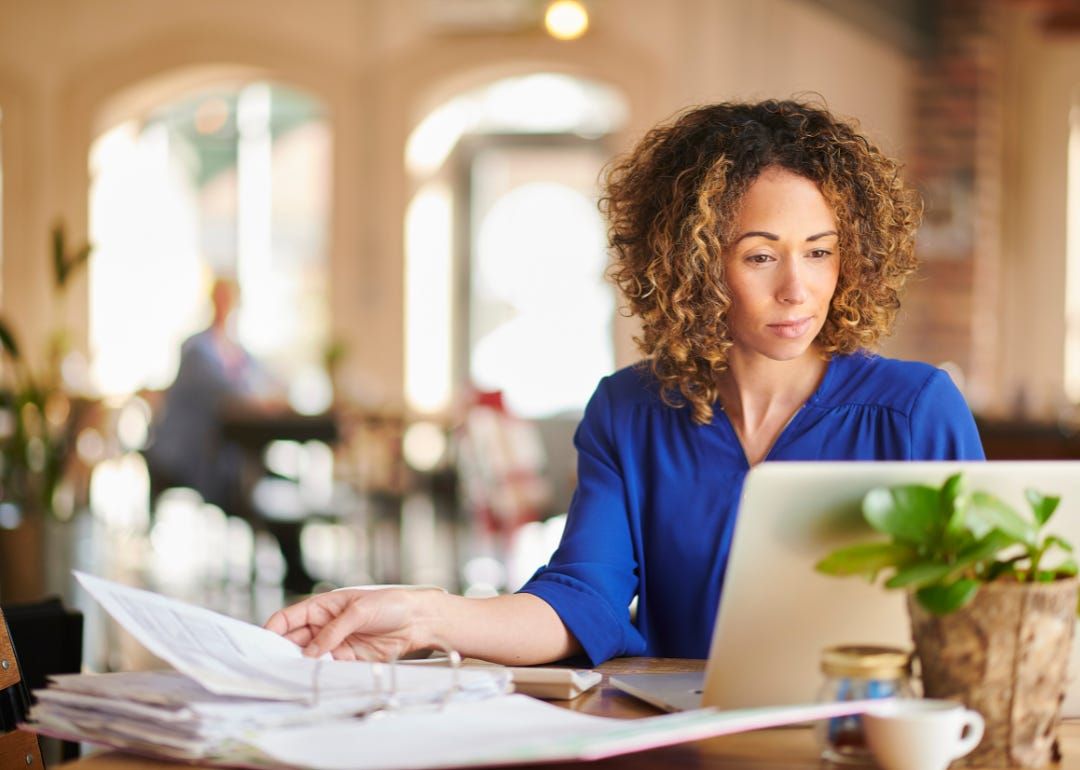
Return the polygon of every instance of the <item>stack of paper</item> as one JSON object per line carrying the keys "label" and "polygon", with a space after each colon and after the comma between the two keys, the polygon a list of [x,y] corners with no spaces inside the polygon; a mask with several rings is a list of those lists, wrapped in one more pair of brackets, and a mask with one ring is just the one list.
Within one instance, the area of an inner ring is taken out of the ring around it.
{"label": "stack of paper", "polygon": [[510,681],[505,669],[396,666],[304,658],[296,646],[271,632],[166,598],[81,574],[80,581],[127,630],[177,671],[59,676],[47,690],[36,692],[40,702],[32,709],[30,729],[67,739],[86,741],[163,757],[251,767],[333,770],[410,770],[598,758],[734,732],[856,713],[881,700],[723,712],[706,709],[630,721],[590,716],[507,691]]}
{"label": "stack of paper", "polygon": [[49,689],[37,691],[38,702],[29,714],[39,730],[176,759],[226,759],[247,753],[235,745],[242,738],[258,731],[370,712],[380,705],[373,697],[339,698],[311,705],[296,701],[278,701],[213,694],[186,675],[173,671],[67,675],[53,677]]}
{"label": "stack of paper", "polygon": [[29,716],[39,731],[183,759],[226,759],[249,754],[237,745],[257,731],[388,710],[490,698],[510,690],[510,673],[502,668],[454,670],[446,667],[411,667],[305,658],[295,644],[267,630],[188,604],[77,572],[79,581],[115,619],[153,653],[175,667],[174,671],[68,675],[52,677],[50,688],[36,692],[38,701]]}

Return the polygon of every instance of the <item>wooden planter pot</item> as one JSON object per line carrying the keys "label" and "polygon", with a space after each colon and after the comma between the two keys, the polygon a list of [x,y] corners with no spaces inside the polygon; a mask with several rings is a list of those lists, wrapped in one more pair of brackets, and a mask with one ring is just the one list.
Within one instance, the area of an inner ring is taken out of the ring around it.
{"label": "wooden planter pot", "polygon": [[987,725],[982,743],[961,762],[969,766],[1038,768],[1058,759],[1056,736],[1077,612],[1078,582],[1075,578],[1047,583],[994,582],[982,586],[971,605],[946,616],[933,616],[908,595],[913,639],[921,667],[925,697],[956,699],[982,714]]}
{"label": "wooden planter pot", "polygon": [[31,515],[23,518],[19,526],[13,529],[0,528],[0,602],[19,603],[39,600],[45,595],[45,523],[41,515]]}

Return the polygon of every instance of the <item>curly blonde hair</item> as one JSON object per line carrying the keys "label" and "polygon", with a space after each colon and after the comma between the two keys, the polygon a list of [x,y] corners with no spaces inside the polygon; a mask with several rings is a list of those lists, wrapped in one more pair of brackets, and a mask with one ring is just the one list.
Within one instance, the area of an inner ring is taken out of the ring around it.
{"label": "curly blonde hair", "polygon": [[826,356],[870,348],[891,330],[903,284],[915,269],[914,236],[923,212],[919,196],[902,182],[899,163],[881,153],[852,125],[809,103],[770,100],[759,103],[723,103],[689,109],[648,132],[634,150],[609,165],[601,208],[609,219],[608,239],[614,255],[609,275],[626,297],[629,311],[641,319],[643,332],[635,340],[660,384],[663,400],[674,408],[689,404],[696,423],[709,424],[718,395],[717,374],[725,370],[732,339],[727,321],[732,299],[725,282],[722,255],[731,243],[736,216],[747,188],[767,167],[780,167],[815,182],[837,218],[841,269],[827,319],[817,340]]}

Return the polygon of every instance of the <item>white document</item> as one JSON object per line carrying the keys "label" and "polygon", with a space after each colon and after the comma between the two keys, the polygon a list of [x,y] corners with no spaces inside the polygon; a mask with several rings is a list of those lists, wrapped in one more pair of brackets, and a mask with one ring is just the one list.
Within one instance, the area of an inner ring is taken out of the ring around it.
{"label": "white document", "polygon": [[265,727],[310,722],[316,719],[362,714],[384,707],[383,698],[371,695],[329,698],[315,704],[293,701],[278,701],[213,694],[179,671],[113,672],[109,674],[69,674],[50,677],[50,688],[36,692],[39,704],[49,704],[37,712],[51,712],[52,706],[102,713],[129,720],[165,725],[174,730],[194,730],[204,735],[227,734],[239,727]]}
{"label": "white document", "polygon": [[157,594],[77,572],[76,578],[109,614],[150,651],[215,694],[313,702],[328,698],[393,692],[400,703],[425,702],[454,691],[461,695],[494,695],[508,688],[508,675],[497,671],[467,670],[454,671],[447,668],[390,667],[382,664],[306,658],[296,644],[266,629]]}
{"label": "white document", "polygon": [[260,764],[296,766],[317,770],[423,770],[427,768],[472,767],[575,760],[590,760],[759,728],[798,723],[859,712],[873,705],[881,706],[882,700],[728,711],[702,709],[633,720],[598,717],[554,706],[526,696],[515,694],[477,702],[452,704],[443,710],[391,713],[380,719],[340,720],[310,726],[255,733],[246,739]]}

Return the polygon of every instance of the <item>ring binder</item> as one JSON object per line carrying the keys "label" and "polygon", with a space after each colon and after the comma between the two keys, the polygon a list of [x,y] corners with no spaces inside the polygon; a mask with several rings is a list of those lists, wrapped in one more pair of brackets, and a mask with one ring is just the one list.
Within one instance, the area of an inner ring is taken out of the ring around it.
{"label": "ring binder", "polygon": [[439,708],[444,708],[448,704],[455,694],[461,690],[460,678],[460,674],[462,663],[462,657],[458,651],[444,647],[444,652],[446,652],[451,670],[451,682],[450,687],[444,695]]}
{"label": "ring binder", "polygon": [[313,668],[312,695],[310,701],[311,705],[315,706],[319,706],[319,676],[323,662],[323,658],[318,658],[315,662]]}
{"label": "ring binder", "polygon": [[[388,663],[378,662],[371,663],[371,671],[374,682],[374,695],[376,704],[363,716],[370,717],[384,717],[402,709],[397,681],[397,658],[392,658]],[[444,709],[463,688],[461,681],[462,657],[458,651],[445,647],[441,650],[446,654],[451,674],[450,684],[437,699],[438,710]],[[312,674],[311,695],[308,701],[311,706],[316,707],[320,705],[320,674],[323,668],[324,658],[319,658],[314,663]],[[389,668],[389,688],[384,688],[384,671]]]}
{"label": "ring binder", "polygon": [[400,705],[398,700],[396,668],[398,661],[394,658],[389,661],[390,681],[390,688],[384,695],[383,680],[384,663],[378,662],[372,664],[372,672],[375,682],[375,693],[378,704],[372,714],[387,714],[398,709]]}

